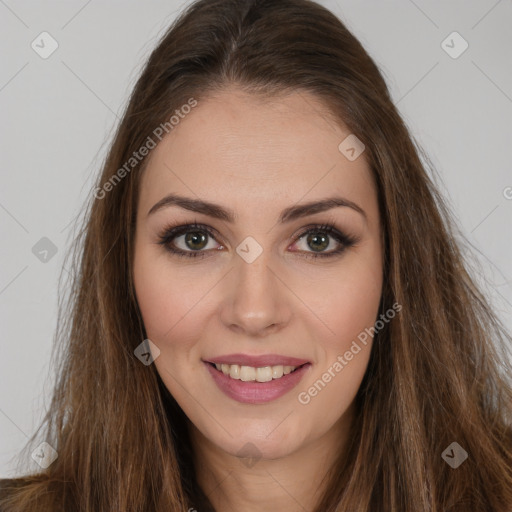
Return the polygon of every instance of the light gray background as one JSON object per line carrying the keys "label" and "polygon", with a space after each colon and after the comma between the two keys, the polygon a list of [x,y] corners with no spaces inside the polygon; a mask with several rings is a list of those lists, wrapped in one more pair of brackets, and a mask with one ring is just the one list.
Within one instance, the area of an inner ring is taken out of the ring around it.
{"label": "light gray background", "polygon": [[[30,1],[0,0],[0,41],[2,56],[0,75],[1,140],[0,223],[2,238],[0,278],[1,343],[0,362],[0,476],[14,475],[13,457],[23,446],[42,417],[44,404],[48,402],[53,380],[49,376],[49,359],[57,314],[57,281],[70,234],[71,224],[91,190],[122,108],[143,64],[159,37],[185,3],[177,1]],[[447,1],[443,0],[351,1],[337,0],[320,2],[340,16],[378,63],[385,76],[397,104],[414,137],[424,147],[441,176],[443,193],[448,197],[461,229],[474,246],[475,262],[481,264],[482,277],[478,278],[509,330],[512,326],[512,250],[511,231],[512,203],[512,137],[512,4],[510,0]],[[30,46],[42,31],[48,31],[60,46],[48,59],[42,59]],[[469,48],[455,60],[441,48],[441,42],[455,30],[469,43]],[[42,237],[48,237],[58,248],[57,254],[44,264],[32,252],[32,248]],[[31,459],[26,467],[39,469]]]}

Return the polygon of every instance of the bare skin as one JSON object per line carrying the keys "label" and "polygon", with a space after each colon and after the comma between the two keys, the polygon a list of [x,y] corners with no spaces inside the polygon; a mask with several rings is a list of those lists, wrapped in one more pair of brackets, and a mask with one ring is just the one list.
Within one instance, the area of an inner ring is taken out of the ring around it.
{"label": "bare skin", "polygon": [[[382,289],[382,241],[376,189],[364,154],[351,162],[337,148],[350,133],[347,128],[327,118],[323,105],[314,97],[302,91],[268,101],[231,88],[201,101],[154,149],[141,183],[137,220],[134,274],[136,292],[148,336],[161,352],[154,364],[162,379],[192,423],[191,433],[197,466],[197,479],[217,511],[313,510],[323,488],[322,480],[330,464],[344,449],[353,415],[353,402],[367,367],[372,343],[371,338],[337,371],[334,364],[351,349],[358,335],[376,322]],[[279,398],[263,403],[243,403],[228,396],[216,385],[205,360],[232,353],[255,355],[276,354],[304,359],[311,363],[298,385]],[[237,215],[232,223],[170,204],[148,214],[152,207],[170,193],[216,203]],[[180,257],[168,251],[159,238],[169,224],[186,225],[196,222],[212,228],[200,250],[182,233],[166,243],[185,252],[203,252],[206,257]],[[278,217],[285,208],[333,197],[341,197],[354,206],[338,206],[281,224]],[[249,236],[259,244],[263,252],[249,264],[235,250]],[[319,227],[327,223],[354,240],[345,245]],[[240,450],[248,446],[254,450],[255,461],[240,458]],[[328,257],[308,257],[317,252],[331,253],[340,247],[343,251]],[[317,392],[309,390],[320,379],[324,383]],[[311,227],[316,238],[304,234]]]}

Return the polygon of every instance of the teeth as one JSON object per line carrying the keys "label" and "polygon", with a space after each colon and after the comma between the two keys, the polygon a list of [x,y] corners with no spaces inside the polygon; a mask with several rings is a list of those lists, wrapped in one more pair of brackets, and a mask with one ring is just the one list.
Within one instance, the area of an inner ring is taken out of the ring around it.
{"label": "teeth", "polygon": [[225,375],[237,380],[241,380],[245,382],[255,381],[260,382],[268,382],[274,379],[278,379],[290,373],[298,367],[292,366],[287,366],[279,365],[275,366],[257,367],[242,366],[234,364],[233,365],[223,364],[215,364],[215,367]]}
{"label": "teeth", "polygon": [[241,367],[238,365],[231,365],[229,373],[230,377],[236,379],[240,379],[241,377]]}
{"label": "teeth", "polygon": [[267,382],[272,380],[272,368],[268,366],[267,367],[257,368],[256,371],[256,381],[259,382]]}
{"label": "teeth", "polygon": [[240,371],[240,380],[245,381],[252,381],[256,380],[256,369],[253,367],[245,366],[241,366]]}
{"label": "teeth", "polygon": [[277,379],[283,376],[284,372],[284,367],[282,366],[275,366],[273,367],[272,368],[272,377],[273,379]]}

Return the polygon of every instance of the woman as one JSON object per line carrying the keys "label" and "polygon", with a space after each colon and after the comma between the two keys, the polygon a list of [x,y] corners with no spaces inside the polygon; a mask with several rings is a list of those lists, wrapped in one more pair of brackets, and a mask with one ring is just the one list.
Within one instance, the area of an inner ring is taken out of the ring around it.
{"label": "woman", "polygon": [[47,467],[38,474],[3,481],[0,505],[2,511],[204,510],[421,511],[512,511],[512,454],[510,363],[507,347],[511,340],[474,285],[453,237],[449,213],[427,174],[378,69],[357,40],[330,12],[310,1],[199,0],[187,9],[154,50],[133,92],[87,212],[87,220],[75,247],[79,250],[70,311],[60,334],[64,344],[59,375],[39,454]]}

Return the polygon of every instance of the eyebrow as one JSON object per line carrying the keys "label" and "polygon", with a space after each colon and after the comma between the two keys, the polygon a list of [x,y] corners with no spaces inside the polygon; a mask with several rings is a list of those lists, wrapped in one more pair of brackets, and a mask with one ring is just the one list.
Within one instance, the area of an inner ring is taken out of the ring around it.
{"label": "eyebrow", "polygon": [[[169,194],[156,203],[148,212],[148,216],[164,208],[171,206],[177,206],[187,210],[203,214],[230,223],[234,223],[237,217],[234,211],[217,204],[210,202],[186,197],[173,194]],[[352,209],[359,213],[367,220],[366,212],[355,203],[347,199],[337,196],[327,198],[293,206],[284,209],[279,218],[279,223],[286,223],[294,220],[337,207],[347,207]]]}

